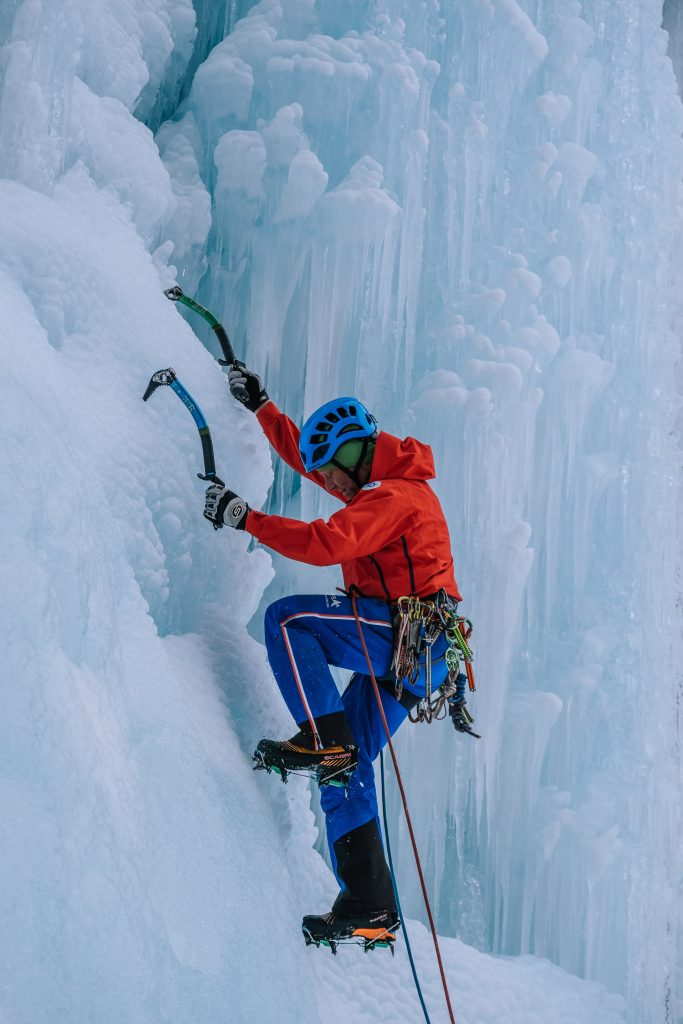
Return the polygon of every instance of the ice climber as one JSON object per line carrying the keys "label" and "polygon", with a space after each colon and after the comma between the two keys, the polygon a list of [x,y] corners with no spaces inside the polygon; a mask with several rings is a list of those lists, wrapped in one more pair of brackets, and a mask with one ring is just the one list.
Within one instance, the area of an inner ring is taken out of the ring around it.
{"label": "ice climber", "polygon": [[[258,766],[283,773],[304,771],[318,779],[330,854],[341,890],[329,914],[302,919],[306,942],[366,941],[391,939],[398,924],[396,901],[380,835],[373,763],[386,739],[350,595],[355,593],[357,612],[392,734],[425,694],[425,670],[417,671],[412,684],[397,689],[392,663],[394,652],[394,623],[399,598],[429,598],[452,610],[461,599],[454,573],[448,529],[438,500],[428,483],[435,475],[431,448],[410,437],[402,440],[378,429],[375,419],[356,398],[342,397],[326,403],[308,419],[301,430],[269,399],[259,375],[236,363],[229,372],[230,391],[253,412],[278,455],[294,470],[330,492],[345,506],[326,521],[303,522],[252,510],[237,494],[215,483],[207,488],[204,515],[213,523],[247,531],[273,550],[309,565],[342,565],[345,593],[289,596],[270,604],[265,615],[265,642],[272,671],[299,732],[286,741],[261,740],[254,756]],[[445,632],[439,633],[431,646],[431,688],[435,692],[448,676]],[[462,685],[450,710],[456,728],[470,732]],[[328,665],[354,672],[343,694],[339,693]]]}

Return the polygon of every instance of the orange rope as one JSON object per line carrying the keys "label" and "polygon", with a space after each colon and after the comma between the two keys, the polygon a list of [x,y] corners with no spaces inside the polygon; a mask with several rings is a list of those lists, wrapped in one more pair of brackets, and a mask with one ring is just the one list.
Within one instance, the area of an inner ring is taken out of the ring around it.
{"label": "orange rope", "polygon": [[362,629],[356,605],[356,595],[352,591],[351,598],[356,624],[372,682],[376,699],[385,731],[388,745],[400,791],[418,873],[435,949],[450,1020],[451,1024],[455,1024],[455,1020],[439,946],[437,934],[429,900],[405,793],[399,768],[380,694],[378,684],[372,666]]}

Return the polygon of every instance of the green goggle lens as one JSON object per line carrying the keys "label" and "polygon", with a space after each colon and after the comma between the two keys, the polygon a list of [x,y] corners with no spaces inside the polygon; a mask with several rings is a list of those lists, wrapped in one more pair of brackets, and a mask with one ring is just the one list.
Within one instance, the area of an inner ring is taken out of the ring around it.
{"label": "green goggle lens", "polygon": [[361,440],[352,440],[341,445],[334,455],[334,462],[329,462],[318,468],[322,471],[329,472],[341,466],[347,469],[354,469],[356,466],[362,454],[364,442]]}

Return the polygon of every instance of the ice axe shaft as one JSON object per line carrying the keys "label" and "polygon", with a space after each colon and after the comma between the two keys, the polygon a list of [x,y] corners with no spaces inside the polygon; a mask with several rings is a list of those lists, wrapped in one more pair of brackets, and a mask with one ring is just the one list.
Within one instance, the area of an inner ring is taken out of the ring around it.
{"label": "ice axe shaft", "polygon": [[[216,471],[212,440],[207,422],[201,410],[190,394],[178,379],[173,368],[161,369],[153,374],[143,396],[143,400],[147,401],[158,388],[165,385],[170,386],[190,412],[199,431],[202,447],[204,466],[204,474],[197,474],[200,479],[224,486],[224,482],[217,476]],[[221,524],[214,524],[215,528],[219,528]]]}
{"label": "ice axe shaft", "polygon": [[[211,327],[219,342],[224,358],[218,362],[222,365],[229,366],[235,365],[239,367],[246,365],[235,357],[235,353],[226,330],[210,311],[190,297],[184,294],[180,287],[176,285],[164,291],[164,295],[171,301],[178,302],[202,316]],[[249,397],[246,388],[237,388],[236,392],[240,401],[246,402]]]}

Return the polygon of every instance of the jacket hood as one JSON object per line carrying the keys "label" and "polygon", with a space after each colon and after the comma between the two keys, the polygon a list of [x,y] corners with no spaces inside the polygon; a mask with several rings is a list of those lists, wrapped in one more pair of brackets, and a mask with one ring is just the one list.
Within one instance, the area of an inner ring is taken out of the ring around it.
{"label": "jacket hood", "polygon": [[425,481],[435,478],[435,469],[431,447],[411,437],[401,439],[383,431],[379,435],[376,442],[369,481],[400,478]]}

